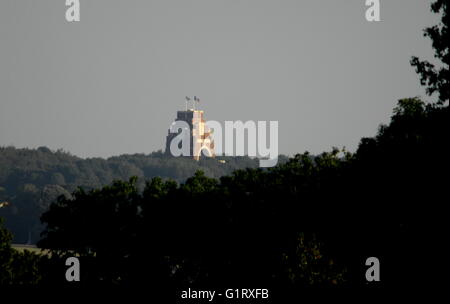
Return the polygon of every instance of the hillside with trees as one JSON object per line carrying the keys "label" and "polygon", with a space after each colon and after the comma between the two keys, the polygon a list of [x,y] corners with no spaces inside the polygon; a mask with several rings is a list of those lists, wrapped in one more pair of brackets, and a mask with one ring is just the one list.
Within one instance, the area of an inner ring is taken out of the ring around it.
{"label": "hillside with trees", "polygon": [[[217,178],[230,174],[235,170],[245,168],[254,168],[258,166],[258,160],[245,157],[232,157],[202,158],[199,162],[187,157],[176,158],[168,156],[159,151],[147,155],[141,154],[114,156],[107,159],[99,158],[82,159],[62,150],[52,151],[46,147],[41,147],[37,149],[19,149],[12,147],[0,147],[0,202],[8,202],[8,206],[0,209],[0,216],[6,219],[6,226],[13,234],[15,243],[38,242],[42,228],[39,217],[60,194],[70,198],[70,193],[80,187],[87,190],[104,186],[109,184],[116,180],[127,180],[133,176],[139,177],[138,188],[143,189],[146,180],[158,176],[164,179],[171,179],[178,182],[183,182],[198,170],[202,170],[208,177]],[[286,161],[286,157],[280,156],[280,162]]]}

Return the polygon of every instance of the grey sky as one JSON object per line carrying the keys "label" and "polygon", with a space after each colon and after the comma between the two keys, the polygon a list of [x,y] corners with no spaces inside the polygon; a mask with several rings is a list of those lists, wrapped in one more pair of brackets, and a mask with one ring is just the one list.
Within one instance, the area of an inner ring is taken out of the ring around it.
{"label": "grey sky", "polygon": [[184,108],[184,95],[199,95],[207,120],[279,120],[279,153],[290,154],[307,150],[316,153],[338,146],[354,150],[361,136],[374,136],[379,123],[387,123],[398,98],[425,95],[409,62],[411,55],[432,59],[431,42],[422,36],[422,29],[439,20],[429,10],[429,0],[381,0],[381,22],[366,22],[364,0],[307,0],[163,0],[153,1],[81,0],[81,22],[68,23],[65,19],[65,0],[1,0],[0,5],[0,146],[10,145],[33,148],[44,145],[54,149],[62,148],[82,157],[104,157],[126,153],[148,153],[164,147],[165,135],[178,110]]}

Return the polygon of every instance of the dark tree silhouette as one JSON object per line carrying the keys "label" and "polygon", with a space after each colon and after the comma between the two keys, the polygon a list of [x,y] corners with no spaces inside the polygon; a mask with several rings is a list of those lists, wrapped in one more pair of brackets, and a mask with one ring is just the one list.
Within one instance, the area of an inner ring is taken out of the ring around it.
{"label": "dark tree silhouette", "polygon": [[438,93],[438,104],[444,104],[449,101],[450,89],[449,79],[450,79],[449,69],[450,59],[449,45],[450,37],[449,29],[450,19],[449,8],[450,10],[450,4],[448,0],[436,0],[431,6],[431,11],[437,14],[441,13],[442,15],[441,22],[437,25],[424,29],[424,36],[430,37],[435,53],[435,57],[440,60],[441,67],[437,67],[433,64],[427,61],[420,61],[418,57],[412,57],[411,61],[411,65],[415,67],[417,72],[420,76],[421,84],[426,86],[427,92],[430,95],[436,92]]}

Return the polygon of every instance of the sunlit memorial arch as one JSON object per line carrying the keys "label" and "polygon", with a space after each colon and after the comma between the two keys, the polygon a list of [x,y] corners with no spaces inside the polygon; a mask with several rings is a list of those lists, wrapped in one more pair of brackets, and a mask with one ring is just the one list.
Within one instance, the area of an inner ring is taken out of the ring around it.
{"label": "sunlit memorial arch", "polygon": [[[215,157],[214,142],[210,137],[211,133],[210,128],[206,125],[206,121],[204,119],[204,111],[196,109],[196,105],[200,100],[195,96],[194,96],[192,108],[188,108],[188,102],[192,100],[186,96],[186,106],[185,111],[177,111],[177,116],[174,122],[180,121],[184,122],[188,125],[190,148],[189,155],[193,157],[195,160],[199,160],[202,155],[209,157]],[[166,147],[165,152],[167,155],[171,155],[170,145],[173,139],[177,137],[180,133],[171,133],[170,128],[166,140]]]}

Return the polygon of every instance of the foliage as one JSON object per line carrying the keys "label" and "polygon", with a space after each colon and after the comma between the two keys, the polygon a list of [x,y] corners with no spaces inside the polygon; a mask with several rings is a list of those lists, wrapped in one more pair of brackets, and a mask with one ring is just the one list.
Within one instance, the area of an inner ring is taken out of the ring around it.
{"label": "foliage", "polygon": [[283,255],[286,265],[286,269],[290,281],[297,283],[304,281],[303,284],[314,285],[333,285],[342,284],[344,280],[345,269],[339,269],[335,267],[335,263],[333,259],[324,256],[322,246],[324,245],[319,241],[318,241],[315,234],[299,233],[298,240],[293,252],[290,255],[286,254]]}
{"label": "foliage", "polygon": [[450,54],[448,41],[450,40],[449,26],[450,22],[450,16],[449,12],[450,6],[448,0],[436,0],[431,6],[431,11],[438,14],[441,13],[441,22],[437,25],[425,29],[423,34],[432,40],[432,46],[435,52],[435,56],[440,62],[440,67],[437,67],[428,61],[420,61],[418,57],[412,57],[411,61],[411,65],[415,67],[417,72],[420,76],[421,84],[426,86],[427,92],[430,95],[436,92],[438,93],[438,103],[442,105],[449,101],[450,91],[449,75]]}
{"label": "foliage", "polygon": [[11,248],[10,244],[12,237],[11,233],[4,228],[3,227],[3,219],[0,217],[0,285],[9,284],[37,284],[42,280],[43,270],[42,272],[41,261],[42,257],[38,254],[25,250],[20,252]]}

